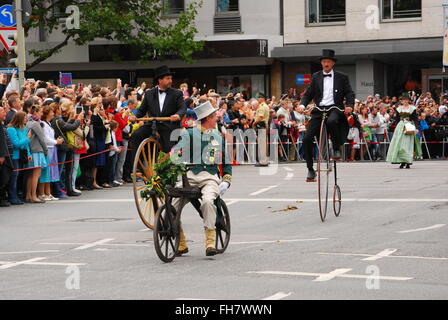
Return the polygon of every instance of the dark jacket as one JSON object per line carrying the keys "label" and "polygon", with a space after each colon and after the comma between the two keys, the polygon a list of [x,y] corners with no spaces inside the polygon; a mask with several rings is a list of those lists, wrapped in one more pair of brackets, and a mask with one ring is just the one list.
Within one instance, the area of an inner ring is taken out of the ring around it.
{"label": "dark jacket", "polygon": [[[350,85],[348,76],[340,72],[334,71],[334,79],[333,92],[335,105],[340,107],[344,107],[344,97],[346,100],[346,105],[353,107],[354,103],[355,96],[353,91]],[[323,71],[320,71],[313,74],[310,86],[305,93],[301,101],[301,105],[307,106],[313,99],[318,107],[323,98],[323,84],[324,82]]]}
{"label": "dark jacket", "polygon": [[[187,108],[184,102],[183,97],[183,93],[179,90],[171,88],[167,89],[164,103],[163,108],[161,113],[160,108],[158,91],[158,87],[153,88],[153,89],[146,91],[145,96],[140,107],[138,109],[136,115],[137,118],[146,117],[146,116],[153,117],[168,117],[172,115],[178,114],[181,120],[186,113]],[[159,130],[173,130],[180,127],[180,121],[178,122],[164,122],[157,125]]]}
{"label": "dark jacket", "polygon": [[54,117],[54,118],[51,123],[51,125],[55,132],[55,138],[62,137],[64,138],[64,142],[62,144],[58,145],[57,146],[58,150],[61,151],[70,151],[71,149],[68,145],[66,139],[66,134],[67,132],[76,130],[80,125],[80,120],[76,120],[72,119],[71,120],[65,119],[61,117]]}
{"label": "dark jacket", "polygon": [[3,165],[5,165],[9,167],[9,168],[13,168],[12,160],[11,159],[13,150],[13,146],[7,134],[6,129],[3,124],[3,123],[0,122],[0,158],[5,158],[5,161]]}

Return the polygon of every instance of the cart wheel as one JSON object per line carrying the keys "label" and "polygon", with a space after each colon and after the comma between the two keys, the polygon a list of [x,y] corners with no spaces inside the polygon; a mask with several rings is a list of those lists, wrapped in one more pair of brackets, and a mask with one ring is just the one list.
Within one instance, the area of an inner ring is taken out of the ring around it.
{"label": "cart wheel", "polygon": [[163,204],[157,211],[154,231],[153,234],[153,238],[156,252],[159,258],[164,262],[169,262],[173,261],[176,255],[179,245],[180,238],[179,233],[180,230],[175,230],[174,223],[175,217],[176,215],[174,207],[171,207],[173,211],[169,214],[165,204]]}
{"label": "cart wheel", "polygon": [[319,153],[318,154],[317,168],[318,192],[319,207],[320,217],[323,223],[325,220],[328,206],[329,182],[330,174],[331,170],[330,157],[330,150],[329,141],[325,121],[322,121],[320,132],[318,148]]}
{"label": "cart wheel", "polygon": [[341,204],[342,204],[340,187],[337,185],[334,186],[333,197],[333,207],[335,216],[338,217],[340,213],[341,209]]}
{"label": "cart wheel", "polygon": [[227,249],[230,239],[231,230],[230,217],[228,209],[225,203],[221,198],[220,200],[223,213],[223,217],[221,217],[221,221],[217,221],[216,226],[216,241],[215,246],[219,254],[222,254]]}
{"label": "cart wheel", "polygon": [[161,147],[158,141],[153,138],[146,138],[140,145],[137,150],[133,167],[133,176],[132,174],[134,193],[135,203],[140,217],[143,222],[148,228],[153,229],[155,221],[154,221],[157,210],[164,202],[163,200],[153,195],[149,200],[141,197],[141,192],[149,181],[149,179],[154,173],[154,165],[157,160],[158,154]]}

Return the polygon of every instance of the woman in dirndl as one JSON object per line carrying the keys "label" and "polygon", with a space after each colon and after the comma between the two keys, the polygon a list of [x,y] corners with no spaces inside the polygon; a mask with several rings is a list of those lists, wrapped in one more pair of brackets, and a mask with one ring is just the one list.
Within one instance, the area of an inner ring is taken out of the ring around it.
{"label": "woman in dirndl", "polygon": [[393,164],[400,164],[400,169],[405,168],[409,169],[413,162],[414,154],[417,158],[421,156],[422,152],[420,142],[415,134],[418,132],[417,127],[418,118],[415,106],[410,104],[410,95],[406,92],[401,95],[402,104],[397,109],[400,119],[400,120],[395,129],[393,137],[387,155],[386,161],[390,162]]}
{"label": "woman in dirndl", "polygon": [[51,201],[60,200],[51,194],[51,190],[50,183],[59,181],[60,179],[58,163],[58,156],[56,146],[61,144],[64,140],[60,137],[55,140],[55,132],[51,125],[51,122],[54,117],[54,108],[58,106],[48,105],[42,108],[42,113],[41,122],[43,125],[43,129],[46,145],[47,143],[48,152],[46,158],[48,165],[42,168],[41,174],[39,178],[38,191],[39,189],[39,199],[46,201]]}

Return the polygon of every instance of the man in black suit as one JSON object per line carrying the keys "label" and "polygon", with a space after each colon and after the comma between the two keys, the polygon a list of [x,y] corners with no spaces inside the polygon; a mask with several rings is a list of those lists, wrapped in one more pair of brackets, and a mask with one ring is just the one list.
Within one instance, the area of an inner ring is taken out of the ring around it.
{"label": "man in black suit", "polygon": [[0,106],[0,207],[8,207],[9,203],[6,196],[9,181],[11,173],[13,166],[11,158],[13,147],[11,142],[6,132],[6,127],[4,126],[4,122],[6,118],[6,113],[4,108]]}
{"label": "man in black suit", "polygon": [[[313,74],[310,86],[301,100],[301,105],[306,107],[312,99],[319,109],[334,107],[338,109],[333,108],[329,113],[327,121],[327,128],[333,144],[333,159],[337,160],[341,158],[341,153],[340,148],[346,140],[349,130],[349,126],[346,118],[344,114],[344,98],[346,101],[346,105],[353,107],[355,95],[350,85],[348,76],[342,73],[332,70],[336,62],[335,53],[333,50],[324,49],[323,54],[320,60],[323,70]],[[303,140],[303,144],[305,149],[305,159],[307,163],[308,171],[307,182],[315,181],[316,174],[313,168],[313,149],[314,137],[319,135],[320,127],[322,119],[322,112],[315,108],[312,112],[312,116],[310,122]]]}
{"label": "man in black suit", "polygon": [[[161,66],[155,70],[155,75],[154,80],[157,86],[150,90],[146,91],[143,101],[135,116],[130,117],[130,121],[134,121],[138,118],[145,117],[170,117],[172,122],[163,122],[157,123],[157,130],[160,136],[160,142],[162,146],[162,151],[168,153],[177,142],[177,138],[174,142],[170,140],[171,133],[176,129],[180,128],[180,121],[185,114],[187,109],[183,99],[183,93],[179,90],[171,88],[173,80],[172,77],[174,73],[170,71],[167,66]],[[133,133],[131,137],[131,146],[135,153],[142,141],[150,136],[152,132],[151,122],[143,126]]]}

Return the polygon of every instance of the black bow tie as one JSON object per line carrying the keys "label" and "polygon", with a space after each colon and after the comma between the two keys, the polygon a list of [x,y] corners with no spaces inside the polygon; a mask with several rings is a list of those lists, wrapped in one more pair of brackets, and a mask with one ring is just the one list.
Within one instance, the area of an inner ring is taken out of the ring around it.
{"label": "black bow tie", "polygon": [[323,77],[332,77],[332,76],[331,72],[330,74],[325,74],[324,72]]}
{"label": "black bow tie", "polygon": [[166,93],[167,91],[168,90],[163,90],[159,89],[158,92],[159,90],[159,94]]}

